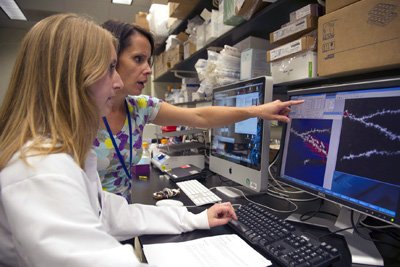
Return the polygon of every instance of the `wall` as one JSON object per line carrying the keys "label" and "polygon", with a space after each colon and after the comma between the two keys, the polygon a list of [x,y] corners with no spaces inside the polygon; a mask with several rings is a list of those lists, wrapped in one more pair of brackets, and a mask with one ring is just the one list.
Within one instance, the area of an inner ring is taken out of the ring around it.
{"label": "wall", "polygon": [[2,103],[5,93],[7,89],[11,74],[12,70],[21,41],[23,37],[27,31],[26,29],[4,28],[0,28],[0,104]]}

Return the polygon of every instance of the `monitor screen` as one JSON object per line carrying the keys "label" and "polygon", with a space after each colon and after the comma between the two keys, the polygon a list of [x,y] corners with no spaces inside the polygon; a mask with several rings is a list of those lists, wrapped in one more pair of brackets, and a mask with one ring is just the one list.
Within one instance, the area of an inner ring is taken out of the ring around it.
{"label": "monitor screen", "polygon": [[[212,129],[211,145],[210,166],[211,170],[246,187],[258,192],[266,188],[267,180],[268,155],[269,137],[269,123],[259,118],[251,118],[233,124]],[[246,107],[244,106],[258,105],[272,100],[272,81],[271,77],[260,77],[224,86],[213,90],[213,106]]]}
{"label": "monitor screen", "polygon": [[350,208],[394,224],[400,224],[400,79],[347,84],[291,91],[287,94],[292,100],[303,99],[304,103],[297,106],[293,106],[290,114],[291,120],[287,125],[283,133],[282,141],[283,149],[279,179],[287,183]]}

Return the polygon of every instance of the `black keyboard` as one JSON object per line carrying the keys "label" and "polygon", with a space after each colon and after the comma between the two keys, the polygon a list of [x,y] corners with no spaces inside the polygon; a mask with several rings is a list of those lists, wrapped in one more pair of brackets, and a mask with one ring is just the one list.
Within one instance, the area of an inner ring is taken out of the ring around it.
{"label": "black keyboard", "polygon": [[306,236],[295,228],[296,227],[288,222],[279,218],[271,213],[265,208],[255,204],[249,203],[240,207],[236,211],[238,217],[238,221],[232,221],[228,224],[233,228],[235,232],[270,259],[282,266],[294,266],[298,267],[307,266],[328,266],[339,260],[341,256],[338,250],[325,242],[321,242],[314,238]]}

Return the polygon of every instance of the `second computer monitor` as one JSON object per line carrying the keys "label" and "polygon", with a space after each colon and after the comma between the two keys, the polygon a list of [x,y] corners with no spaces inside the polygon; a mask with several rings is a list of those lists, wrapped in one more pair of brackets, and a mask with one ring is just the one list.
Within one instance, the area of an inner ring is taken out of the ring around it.
{"label": "second computer monitor", "polygon": [[[212,129],[212,134],[210,160],[210,170],[247,188],[258,193],[267,188],[267,171],[269,162],[268,158],[269,148],[269,122],[259,118],[251,118],[246,120],[221,127]],[[246,107],[244,106],[258,105],[272,101],[273,82],[271,77],[264,76],[249,80],[227,85],[214,89],[212,106]]]}

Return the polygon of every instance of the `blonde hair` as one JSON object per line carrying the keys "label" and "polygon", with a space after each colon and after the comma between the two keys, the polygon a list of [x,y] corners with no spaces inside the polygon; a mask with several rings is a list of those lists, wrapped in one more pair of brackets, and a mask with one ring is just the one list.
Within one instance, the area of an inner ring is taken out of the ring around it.
{"label": "blonde hair", "polygon": [[[111,56],[111,45],[116,46],[116,42],[110,33],[94,23],[89,19],[73,14],[61,14],[46,18],[36,24],[24,37],[12,74],[7,92],[0,110],[0,170],[4,168],[14,153],[21,150],[21,158],[25,161],[28,151],[33,151],[37,154],[66,153],[70,154],[79,165],[83,168],[85,159],[95,137],[99,125],[100,113],[87,89],[103,76],[109,67]],[[43,146],[43,142],[51,144]]]}

